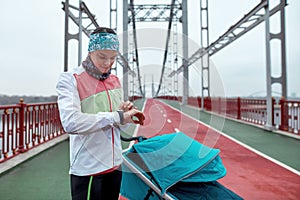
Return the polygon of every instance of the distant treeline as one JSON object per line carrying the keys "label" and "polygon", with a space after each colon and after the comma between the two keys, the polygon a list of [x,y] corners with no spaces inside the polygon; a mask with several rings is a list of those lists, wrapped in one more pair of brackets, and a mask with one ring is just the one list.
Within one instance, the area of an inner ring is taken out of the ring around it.
{"label": "distant treeline", "polygon": [[21,98],[24,100],[24,103],[36,103],[51,102],[55,102],[57,100],[57,96],[47,96],[49,97],[41,96],[18,96],[16,95],[12,96],[4,95],[0,95],[0,105],[10,105],[17,104],[19,103]]}

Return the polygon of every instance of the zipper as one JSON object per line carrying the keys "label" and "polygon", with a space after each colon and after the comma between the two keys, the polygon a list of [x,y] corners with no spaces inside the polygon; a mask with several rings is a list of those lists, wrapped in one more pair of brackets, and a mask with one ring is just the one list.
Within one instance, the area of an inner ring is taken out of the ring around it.
{"label": "zipper", "polygon": [[[112,112],[112,104],[110,96],[107,88],[104,82],[106,80],[102,81],[101,81],[105,89],[107,95],[110,108],[110,112]],[[112,130],[112,166],[114,166],[114,131],[113,126],[111,130]]]}

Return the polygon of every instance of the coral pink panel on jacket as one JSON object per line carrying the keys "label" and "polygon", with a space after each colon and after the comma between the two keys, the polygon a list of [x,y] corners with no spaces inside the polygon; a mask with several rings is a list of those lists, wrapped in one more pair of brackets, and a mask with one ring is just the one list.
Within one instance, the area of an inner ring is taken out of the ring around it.
{"label": "coral pink panel on jacket", "polygon": [[111,90],[121,88],[121,85],[119,80],[118,77],[112,74],[105,80],[103,81],[98,80],[88,74],[86,73],[88,72],[84,72],[80,74],[74,74],[75,77],[77,82],[77,87],[79,94],[80,100],[82,100],[93,95],[104,91],[107,89],[107,90]]}

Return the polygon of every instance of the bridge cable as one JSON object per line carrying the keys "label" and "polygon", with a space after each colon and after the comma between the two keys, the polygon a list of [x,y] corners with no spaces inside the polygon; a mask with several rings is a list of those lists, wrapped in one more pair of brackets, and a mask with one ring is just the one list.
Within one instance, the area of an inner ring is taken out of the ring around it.
{"label": "bridge cable", "polygon": [[169,20],[168,28],[168,32],[167,36],[165,49],[164,56],[163,64],[162,69],[160,80],[158,87],[158,89],[155,96],[158,96],[159,92],[161,88],[163,78],[165,69],[165,66],[167,59],[168,50],[170,38],[172,23],[174,15],[174,14],[175,0],[172,0],[171,5],[170,15]]}

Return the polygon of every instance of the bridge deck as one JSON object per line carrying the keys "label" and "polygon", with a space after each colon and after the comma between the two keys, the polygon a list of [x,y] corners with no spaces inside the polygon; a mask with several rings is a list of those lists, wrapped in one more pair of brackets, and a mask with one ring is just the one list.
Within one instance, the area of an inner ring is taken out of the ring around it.
{"label": "bridge deck", "polygon": [[[176,102],[169,101],[163,102],[157,100],[147,99],[144,110],[146,115],[145,125],[140,127],[137,131],[137,135],[142,135],[151,137],[155,135],[180,131],[185,133],[204,144],[221,150],[221,157],[227,170],[227,175],[220,180],[221,183],[246,199],[297,199],[300,195],[299,186],[300,188],[300,140],[268,132],[257,127],[230,120],[225,120],[220,117],[201,112],[197,109],[189,107],[181,106]],[[1,175],[0,188],[1,199],[46,199],[70,199],[70,195],[68,169],[68,141],[64,141],[50,149],[36,156]]]}

